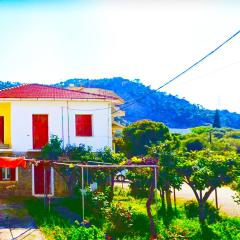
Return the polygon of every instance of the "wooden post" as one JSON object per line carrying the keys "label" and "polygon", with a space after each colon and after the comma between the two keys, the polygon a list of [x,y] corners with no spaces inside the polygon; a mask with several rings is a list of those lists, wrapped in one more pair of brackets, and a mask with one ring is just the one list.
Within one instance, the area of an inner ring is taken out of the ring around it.
{"label": "wooden post", "polygon": [[43,161],[44,175],[44,207],[46,210],[46,171],[44,162]]}
{"label": "wooden post", "polygon": [[174,202],[175,212],[176,210],[176,190],[174,186],[173,190],[174,196]]}
{"label": "wooden post", "polygon": [[81,168],[82,172],[82,216],[83,220],[82,218],[83,222],[85,217],[85,211],[84,213],[85,208],[84,210],[85,207],[85,204],[84,199],[85,201],[84,197],[84,193],[85,195],[84,190],[84,168],[83,167]]}
{"label": "wooden post", "polygon": [[217,187],[215,190],[215,199],[216,209],[220,209],[218,207],[218,200]]}

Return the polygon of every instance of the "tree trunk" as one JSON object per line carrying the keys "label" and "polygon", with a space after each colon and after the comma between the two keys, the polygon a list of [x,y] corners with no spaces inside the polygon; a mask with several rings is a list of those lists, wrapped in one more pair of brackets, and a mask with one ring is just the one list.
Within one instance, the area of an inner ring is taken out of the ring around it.
{"label": "tree trunk", "polygon": [[174,205],[175,213],[177,209],[176,204],[176,189],[174,187],[173,191],[174,195]]}
{"label": "tree trunk", "polygon": [[165,191],[162,189],[160,189],[160,193],[161,201],[162,207],[161,205],[163,215],[164,215],[166,211],[165,198]]}
{"label": "tree trunk", "polygon": [[171,195],[171,191],[169,188],[166,192],[166,196],[167,208],[168,212],[172,212],[172,206]]}
{"label": "tree trunk", "polygon": [[199,219],[200,223],[204,223],[204,221],[206,217],[205,206],[205,202],[201,201],[200,203],[199,201]]}
{"label": "tree trunk", "polygon": [[151,205],[153,200],[154,192],[154,183],[152,182],[149,190],[150,190],[148,199],[146,204],[147,212],[149,218],[150,224],[150,229],[151,239],[156,239],[156,233],[155,226],[153,218],[151,211]]}
{"label": "tree trunk", "polygon": [[111,187],[110,185],[111,189],[110,194],[110,200],[109,198],[110,202],[112,202],[114,195],[114,173],[111,172]]}
{"label": "tree trunk", "polygon": [[202,190],[198,191],[200,192],[199,207],[199,219],[200,223],[204,223],[205,217],[206,217],[205,214],[205,201],[203,201]]}

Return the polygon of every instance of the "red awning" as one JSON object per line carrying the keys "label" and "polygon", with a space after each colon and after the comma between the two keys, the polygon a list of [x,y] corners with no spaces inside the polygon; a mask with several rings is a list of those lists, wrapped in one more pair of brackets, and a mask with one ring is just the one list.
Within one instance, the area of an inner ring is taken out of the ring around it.
{"label": "red awning", "polygon": [[13,168],[20,167],[25,168],[27,167],[27,163],[24,157],[13,158],[7,157],[0,157],[0,168]]}

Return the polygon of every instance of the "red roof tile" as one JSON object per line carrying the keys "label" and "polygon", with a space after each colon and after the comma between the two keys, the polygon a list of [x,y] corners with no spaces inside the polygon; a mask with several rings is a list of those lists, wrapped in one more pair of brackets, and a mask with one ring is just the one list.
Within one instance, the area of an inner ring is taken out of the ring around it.
{"label": "red roof tile", "polygon": [[104,96],[100,94],[90,93],[85,92],[66,89],[51,86],[36,84],[26,84],[18,86],[1,90],[0,91],[0,98],[20,98],[27,99],[31,98],[62,99],[100,99],[117,100],[117,97],[114,97],[110,95],[108,96]]}

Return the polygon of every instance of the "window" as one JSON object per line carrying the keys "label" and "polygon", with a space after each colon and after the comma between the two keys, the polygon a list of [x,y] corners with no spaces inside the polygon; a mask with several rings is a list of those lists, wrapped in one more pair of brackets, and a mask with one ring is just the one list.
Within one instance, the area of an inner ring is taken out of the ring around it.
{"label": "window", "polygon": [[16,179],[17,167],[16,169],[14,168],[1,168],[0,171],[0,181],[16,181]]}
{"label": "window", "polygon": [[92,115],[77,115],[75,116],[76,132],[76,136],[92,136]]}

